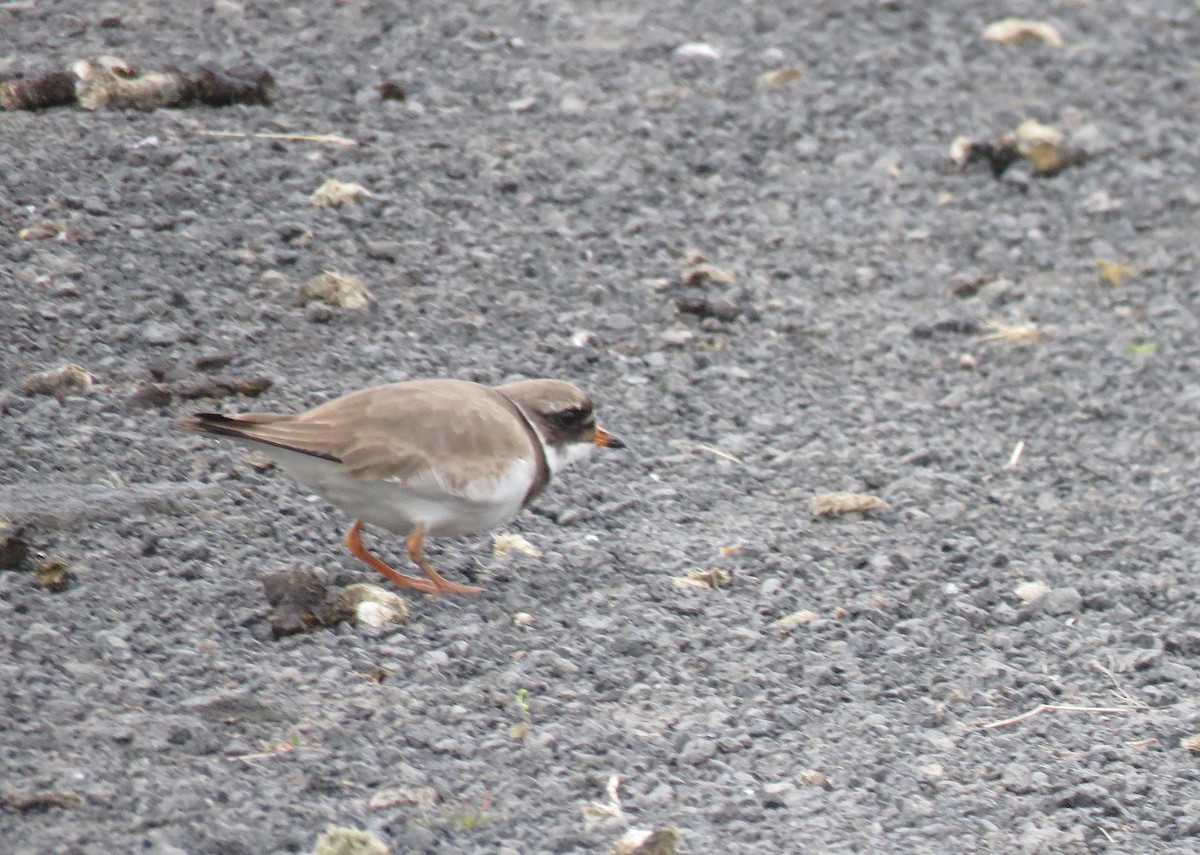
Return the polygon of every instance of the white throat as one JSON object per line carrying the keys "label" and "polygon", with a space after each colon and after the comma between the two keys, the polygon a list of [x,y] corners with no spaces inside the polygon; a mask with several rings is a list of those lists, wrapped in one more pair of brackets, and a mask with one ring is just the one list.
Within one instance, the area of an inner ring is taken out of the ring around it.
{"label": "white throat", "polygon": [[543,450],[551,478],[555,477],[562,470],[576,463],[589,457],[596,447],[593,442],[572,442],[559,446],[548,444],[544,436],[533,418],[528,420]]}
{"label": "white throat", "polygon": [[543,445],[548,467],[552,476],[556,475],[561,470],[589,457],[596,447],[594,443],[588,442],[572,442],[558,447],[546,445],[543,440]]}

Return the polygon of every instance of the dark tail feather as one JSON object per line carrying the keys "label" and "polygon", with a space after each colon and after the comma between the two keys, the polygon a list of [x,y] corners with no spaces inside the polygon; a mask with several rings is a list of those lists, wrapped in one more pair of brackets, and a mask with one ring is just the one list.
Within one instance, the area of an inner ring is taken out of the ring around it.
{"label": "dark tail feather", "polygon": [[[279,420],[278,418],[260,417],[233,417],[218,413],[206,412],[197,412],[191,416],[173,420],[172,425],[177,428],[199,433],[247,439],[256,439],[246,431],[248,425],[266,423]],[[279,418],[288,418],[282,414]]]}
{"label": "dark tail feather", "polygon": [[286,414],[246,414],[235,416],[228,416],[223,414],[198,412],[191,416],[173,420],[171,424],[176,428],[202,434],[227,437],[244,441],[283,448],[292,451],[341,463],[340,458],[333,455],[290,445],[286,443],[256,435],[254,426],[268,424],[291,419],[293,416]]}
{"label": "dark tail feather", "polygon": [[246,429],[248,425],[263,425],[293,417],[285,413],[248,413],[244,415],[227,415],[223,413],[193,413],[182,419],[175,419],[171,422],[177,429],[194,431],[198,434],[215,434],[219,436],[239,436],[248,438]]}

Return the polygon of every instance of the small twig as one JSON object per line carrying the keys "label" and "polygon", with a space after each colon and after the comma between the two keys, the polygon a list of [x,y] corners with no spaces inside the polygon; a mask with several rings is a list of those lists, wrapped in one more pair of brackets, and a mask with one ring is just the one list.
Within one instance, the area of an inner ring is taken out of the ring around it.
{"label": "small twig", "polygon": [[265,752],[261,753],[257,753],[238,755],[229,758],[229,759],[250,762],[266,759],[271,759],[281,755],[277,752]]}
{"label": "small twig", "polygon": [[1122,686],[1112,668],[1096,662],[1094,666],[1111,680],[1117,695],[1128,705],[1121,707],[1098,707],[1052,704],[1042,704],[1015,717],[983,725],[984,729],[992,729],[1018,723],[1044,712],[1078,712],[1096,714],[1123,714],[1147,711],[1153,709],[1147,702],[1135,698]]}
{"label": "small twig", "polygon": [[1142,708],[1134,707],[1097,707],[1051,704],[1039,704],[1038,706],[1017,716],[983,725],[983,729],[992,729],[1010,725],[1026,720],[1045,712],[1072,712],[1096,714],[1122,714],[1142,711]]}
{"label": "small twig", "polygon": [[1144,701],[1132,697],[1124,687],[1120,683],[1111,667],[1106,667],[1097,662],[1095,667],[1110,678],[1119,697],[1131,706],[1140,709],[1150,709],[1150,705]]}
{"label": "small twig", "polygon": [[1036,341],[1040,338],[1040,333],[1036,325],[1032,323],[1024,324],[1005,324],[985,319],[982,323],[996,332],[977,337],[976,341],[980,343],[992,341],[1005,340],[1022,343],[1030,343]]}
{"label": "small twig", "polygon": [[219,131],[200,130],[193,132],[199,135],[215,137],[225,139],[243,139],[247,138],[286,141],[298,141],[324,143],[352,147],[360,145],[356,140],[332,134],[316,135],[285,133],[254,133]]}
{"label": "small twig", "polygon": [[730,461],[736,464],[742,465],[745,462],[733,455],[716,448],[706,445],[701,444],[694,447],[697,450],[704,451]]}
{"label": "small twig", "polygon": [[1013,469],[1018,465],[1025,448],[1025,440],[1019,440],[1014,447],[1009,459],[1003,468],[1006,469]]}
{"label": "small twig", "polygon": [[270,759],[294,753],[298,746],[294,741],[282,740],[275,746],[274,750],[233,756],[229,759],[249,762],[266,759]]}

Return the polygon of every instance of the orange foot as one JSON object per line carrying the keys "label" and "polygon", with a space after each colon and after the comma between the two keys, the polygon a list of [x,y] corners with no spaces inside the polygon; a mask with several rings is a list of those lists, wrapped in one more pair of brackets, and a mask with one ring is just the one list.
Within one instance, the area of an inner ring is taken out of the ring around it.
{"label": "orange foot", "polygon": [[424,526],[418,526],[408,540],[407,544],[409,556],[423,572],[427,578],[412,576],[399,572],[368,551],[361,539],[362,522],[357,520],[346,536],[345,543],[350,553],[387,578],[396,585],[403,588],[411,588],[430,595],[480,593],[482,588],[454,583],[444,578],[425,562],[422,549]]}

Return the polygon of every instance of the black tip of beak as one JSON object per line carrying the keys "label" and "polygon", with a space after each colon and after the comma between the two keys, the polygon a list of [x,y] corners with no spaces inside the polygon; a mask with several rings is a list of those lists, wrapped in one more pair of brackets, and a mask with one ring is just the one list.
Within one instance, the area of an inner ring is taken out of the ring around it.
{"label": "black tip of beak", "polygon": [[593,442],[598,446],[606,448],[619,449],[623,449],[627,447],[625,443],[617,437],[600,427],[596,427],[593,436]]}

